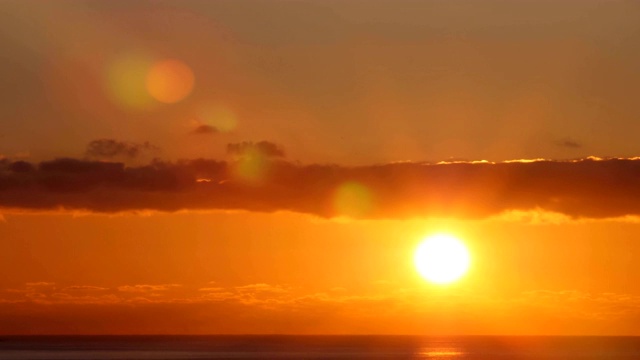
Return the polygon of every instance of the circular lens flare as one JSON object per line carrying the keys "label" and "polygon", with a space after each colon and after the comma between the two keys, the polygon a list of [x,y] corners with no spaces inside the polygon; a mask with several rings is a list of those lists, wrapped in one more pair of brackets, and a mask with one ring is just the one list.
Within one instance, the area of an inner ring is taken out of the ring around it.
{"label": "circular lens flare", "polygon": [[152,63],[147,56],[139,54],[130,54],[116,58],[109,65],[106,72],[106,84],[109,95],[113,102],[123,108],[137,110],[148,109],[152,107],[154,101],[145,86],[145,80]]}
{"label": "circular lens flare", "polygon": [[182,62],[177,60],[170,59],[158,62],[154,64],[148,73],[146,79],[146,86],[147,90],[152,97],[161,102],[170,104],[179,102],[188,96],[192,91],[194,86],[195,78],[191,68]]}
{"label": "circular lens flare", "polygon": [[256,148],[251,147],[243,151],[240,155],[238,159],[232,167],[232,171],[236,179],[250,185],[260,185],[268,175],[270,163],[268,158]]}
{"label": "circular lens flare", "polygon": [[235,113],[228,107],[217,103],[215,104],[207,104],[199,108],[197,114],[199,120],[203,123],[213,127],[217,130],[223,132],[229,132],[235,129],[237,125],[237,118]]}
{"label": "circular lens flare", "polygon": [[438,234],[428,238],[419,245],[415,252],[414,261],[418,272],[426,279],[431,282],[438,284],[445,284],[450,283],[460,278],[468,271],[470,264],[470,256],[468,250],[462,242],[453,236],[444,234]]}
{"label": "circular lens flare", "polygon": [[357,218],[367,215],[372,211],[373,205],[373,196],[367,187],[360,183],[354,181],[350,181],[342,184],[336,189],[333,200],[334,210],[337,215]]}

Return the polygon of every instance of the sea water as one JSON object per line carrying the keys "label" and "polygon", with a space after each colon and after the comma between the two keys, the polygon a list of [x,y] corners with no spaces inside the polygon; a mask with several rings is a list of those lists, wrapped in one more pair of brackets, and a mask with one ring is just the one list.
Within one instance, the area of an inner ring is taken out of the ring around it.
{"label": "sea water", "polygon": [[604,359],[611,360],[626,359],[640,360],[640,337],[431,337],[409,336],[273,336],[24,336],[0,337],[0,360],[111,360],[246,359],[368,359],[491,360],[563,360]]}

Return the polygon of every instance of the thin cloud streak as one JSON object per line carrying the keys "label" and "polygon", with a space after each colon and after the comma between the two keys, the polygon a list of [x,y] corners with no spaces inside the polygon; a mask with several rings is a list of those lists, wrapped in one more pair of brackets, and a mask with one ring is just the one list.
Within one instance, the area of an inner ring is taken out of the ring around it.
{"label": "thin cloud streak", "polygon": [[201,124],[191,131],[191,134],[198,135],[209,135],[219,133],[219,131],[216,127],[209,125],[203,124]]}
{"label": "thin cloud streak", "polygon": [[583,146],[584,145],[577,141],[570,138],[565,138],[563,139],[555,142],[556,145],[560,147],[570,148],[575,149],[582,148]]}
{"label": "thin cloud streak", "polygon": [[640,159],[610,159],[589,158],[569,161],[527,160],[498,163],[480,162],[460,162],[440,164],[410,163],[396,163],[358,167],[348,167],[336,165],[303,165],[273,160],[261,165],[267,170],[259,183],[246,183],[236,177],[236,163],[202,159],[183,161],[173,163],[156,161],[146,166],[128,167],[121,163],[64,159],[42,162],[29,172],[17,171],[9,164],[0,168],[0,208],[17,210],[59,210],[113,213],[133,211],[242,210],[266,212],[290,211],[315,215],[328,218],[344,216],[373,219],[380,218],[442,217],[483,218],[498,215],[508,211],[547,211],[566,215],[573,218],[607,218],[640,215]]}

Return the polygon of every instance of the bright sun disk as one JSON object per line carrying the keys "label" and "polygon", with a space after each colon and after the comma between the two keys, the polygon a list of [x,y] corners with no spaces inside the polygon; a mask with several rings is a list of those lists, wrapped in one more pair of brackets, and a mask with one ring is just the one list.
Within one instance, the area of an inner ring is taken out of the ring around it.
{"label": "bright sun disk", "polygon": [[463,276],[467,271],[470,265],[470,255],[465,245],[459,240],[451,235],[443,234],[438,234],[429,237],[422,242],[417,248],[415,252],[414,261],[418,272],[426,279],[431,282],[439,284],[445,284],[453,282]]}

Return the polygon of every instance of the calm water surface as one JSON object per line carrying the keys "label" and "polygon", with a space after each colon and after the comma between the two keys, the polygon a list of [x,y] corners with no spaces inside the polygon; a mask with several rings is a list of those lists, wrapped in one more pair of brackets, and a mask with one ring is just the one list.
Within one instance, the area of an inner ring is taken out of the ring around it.
{"label": "calm water surface", "polygon": [[449,337],[379,336],[81,336],[69,336],[47,337],[38,336],[34,337],[0,337],[0,360],[108,360],[245,359],[393,359],[468,360],[539,360],[626,359],[640,360],[640,337]]}

